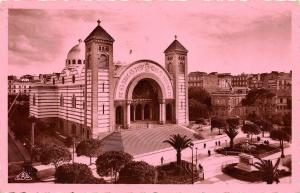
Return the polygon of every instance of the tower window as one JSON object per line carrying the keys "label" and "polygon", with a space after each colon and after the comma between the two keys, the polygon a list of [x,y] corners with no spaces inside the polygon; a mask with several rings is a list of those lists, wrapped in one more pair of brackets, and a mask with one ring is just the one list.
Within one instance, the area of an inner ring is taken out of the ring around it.
{"label": "tower window", "polygon": [[72,64],[76,64],[76,60],[74,58],[72,61]]}
{"label": "tower window", "polygon": [[75,75],[73,75],[72,78],[72,83],[75,83]]}
{"label": "tower window", "polygon": [[36,97],[34,93],[33,98],[33,106],[37,105],[36,104]]}
{"label": "tower window", "polygon": [[68,64],[71,64],[71,60],[68,60]]}
{"label": "tower window", "polygon": [[104,103],[102,106],[102,114],[104,114]]}
{"label": "tower window", "polygon": [[55,79],[53,77],[53,85],[55,85]]}
{"label": "tower window", "polygon": [[76,98],[74,94],[73,93],[72,100],[72,108],[76,108]]}
{"label": "tower window", "polygon": [[64,84],[65,80],[63,76],[62,79],[62,84]]}
{"label": "tower window", "polygon": [[104,83],[102,83],[102,92],[104,92]]}
{"label": "tower window", "polygon": [[78,59],[78,64],[82,64],[80,59],[79,61]]}
{"label": "tower window", "polygon": [[61,94],[60,101],[60,106],[64,106],[64,99],[63,94]]}
{"label": "tower window", "polygon": [[83,60],[83,64],[85,64],[85,60]]}

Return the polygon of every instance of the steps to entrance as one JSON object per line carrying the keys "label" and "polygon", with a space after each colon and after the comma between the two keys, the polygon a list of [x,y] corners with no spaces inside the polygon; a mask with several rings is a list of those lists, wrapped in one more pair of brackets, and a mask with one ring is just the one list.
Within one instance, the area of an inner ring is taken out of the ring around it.
{"label": "steps to entrance", "polygon": [[163,143],[164,140],[168,139],[171,135],[176,134],[186,135],[194,141],[197,140],[193,135],[194,133],[188,130],[181,126],[177,125],[170,124],[168,125],[156,125],[155,127],[143,129],[135,129],[123,130],[120,132],[115,132],[106,137],[102,140],[103,146],[103,151],[109,151],[114,150],[119,151],[121,150],[131,154],[132,155],[137,155],[155,151],[166,148],[170,147],[168,143]]}

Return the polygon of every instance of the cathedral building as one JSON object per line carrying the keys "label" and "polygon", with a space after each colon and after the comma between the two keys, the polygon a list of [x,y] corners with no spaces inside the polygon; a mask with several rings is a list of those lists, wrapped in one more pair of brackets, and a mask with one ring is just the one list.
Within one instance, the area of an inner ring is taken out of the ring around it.
{"label": "cathedral building", "polygon": [[188,115],[188,100],[187,55],[188,51],[176,38],[167,48],[164,52],[165,56],[165,64],[160,64],[152,60],[142,59],[126,65],[118,65],[114,63],[113,50],[114,38],[103,29],[98,20],[98,24],[92,32],[88,35],[84,41],[80,40],[69,52],[65,61],[65,65],[61,73],[57,73],[53,74],[50,80],[32,85],[30,96],[30,114],[42,121],[50,123],[54,129],[67,136],[73,136],[81,139],[92,138],[96,138],[102,133],[153,126],[160,124],[170,124],[187,125],[189,120]]}

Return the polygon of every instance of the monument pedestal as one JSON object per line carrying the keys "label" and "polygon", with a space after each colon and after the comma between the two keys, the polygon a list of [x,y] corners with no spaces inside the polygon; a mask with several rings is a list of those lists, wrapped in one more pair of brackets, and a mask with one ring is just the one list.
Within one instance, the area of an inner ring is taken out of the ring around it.
{"label": "monument pedestal", "polygon": [[239,156],[239,162],[236,167],[237,168],[245,171],[250,172],[254,170],[256,170],[256,168],[252,165],[250,165],[254,163],[253,162],[254,157],[251,155],[246,154],[242,153]]}

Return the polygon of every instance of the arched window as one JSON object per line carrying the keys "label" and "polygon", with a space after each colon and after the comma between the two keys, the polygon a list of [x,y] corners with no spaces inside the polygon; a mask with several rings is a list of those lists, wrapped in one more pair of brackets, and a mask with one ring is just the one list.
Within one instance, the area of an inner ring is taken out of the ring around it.
{"label": "arched window", "polygon": [[53,77],[53,85],[55,85],[55,79]]}
{"label": "arched window", "polygon": [[76,97],[73,93],[72,100],[72,108],[76,108]]}
{"label": "arched window", "polygon": [[72,78],[72,83],[75,83],[75,75],[73,75]]}
{"label": "arched window", "polygon": [[72,61],[72,64],[76,64],[76,60],[74,58]]}
{"label": "arched window", "polygon": [[102,114],[104,114],[104,103],[102,106]]}
{"label": "arched window", "polygon": [[65,80],[63,76],[62,78],[62,84],[66,83],[65,82]]}
{"label": "arched window", "polygon": [[60,101],[60,106],[64,106],[64,99],[63,94],[61,94]]}
{"label": "arched window", "polygon": [[71,64],[71,60],[68,60],[68,64]]}
{"label": "arched window", "polygon": [[36,104],[36,97],[34,93],[33,98],[33,106],[37,105]]}
{"label": "arched window", "polygon": [[79,61],[78,59],[78,64],[82,64],[80,59]]}
{"label": "arched window", "polygon": [[104,83],[102,83],[102,92],[104,92]]}

